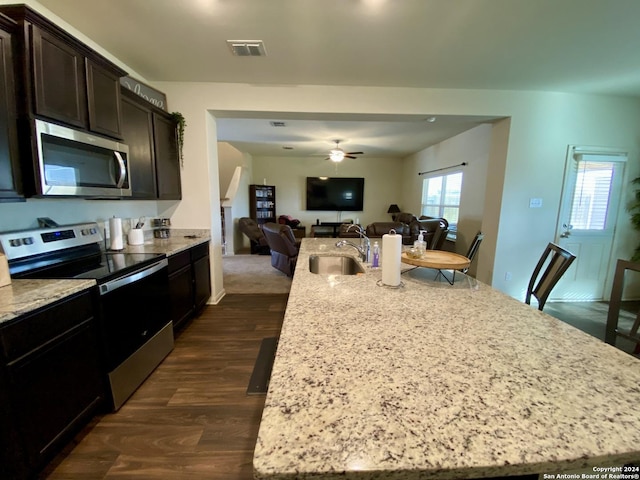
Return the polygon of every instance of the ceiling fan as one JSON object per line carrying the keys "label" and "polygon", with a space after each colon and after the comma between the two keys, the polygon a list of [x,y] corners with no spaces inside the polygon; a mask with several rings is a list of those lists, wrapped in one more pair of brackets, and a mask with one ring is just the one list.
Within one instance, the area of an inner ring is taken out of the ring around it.
{"label": "ceiling fan", "polygon": [[329,151],[329,157],[326,158],[326,160],[330,160],[336,163],[340,162],[345,158],[355,159],[356,157],[353,155],[361,155],[365,152],[344,152],[339,146],[340,141],[335,139],[336,147]]}

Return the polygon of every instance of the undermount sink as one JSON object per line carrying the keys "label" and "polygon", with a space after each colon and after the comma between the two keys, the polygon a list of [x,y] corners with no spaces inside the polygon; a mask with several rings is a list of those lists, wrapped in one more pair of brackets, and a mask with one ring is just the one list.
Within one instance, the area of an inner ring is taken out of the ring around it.
{"label": "undermount sink", "polygon": [[342,275],[355,275],[365,273],[365,270],[359,262],[353,257],[342,255],[311,255],[309,258],[309,272],[317,274]]}

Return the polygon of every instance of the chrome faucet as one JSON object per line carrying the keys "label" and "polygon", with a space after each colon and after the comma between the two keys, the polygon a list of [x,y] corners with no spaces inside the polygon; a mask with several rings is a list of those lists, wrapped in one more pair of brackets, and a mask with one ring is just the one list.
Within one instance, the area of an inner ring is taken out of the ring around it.
{"label": "chrome faucet", "polygon": [[348,232],[351,228],[355,227],[357,230],[357,232],[360,236],[360,245],[357,245],[347,240],[341,240],[335,243],[336,247],[340,248],[346,245],[350,246],[354,248],[359,252],[361,260],[366,263],[370,263],[370,242],[369,238],[365,234],[364,230],[361,226],[353,224],[349,226],[346,231]]}

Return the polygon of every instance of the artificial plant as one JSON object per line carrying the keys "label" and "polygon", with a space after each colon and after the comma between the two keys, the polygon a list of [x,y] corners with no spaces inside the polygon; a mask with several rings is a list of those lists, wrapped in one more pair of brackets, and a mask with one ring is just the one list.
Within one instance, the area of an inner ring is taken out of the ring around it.
{"label": "artificial plant", "polygon": [[186,121],[183,115],[179,112],[172,112],[171,116],[176,123],[178,127],[178,143],[179,155],[182,168],[183,166],[183,154],[184,134],[184,130],[186,126]]}
{"label": "artificial plant", "polygon": [[[627,210],[631,213],[631,222],[633,226],[636,230],[640,231],[640,188],[636,188],[633,199]],[[635,250],[633,255],[631,259],[633,261],[640,261],[640,242]],[[640,176],[631,181],[636,185],[640,185]]]}

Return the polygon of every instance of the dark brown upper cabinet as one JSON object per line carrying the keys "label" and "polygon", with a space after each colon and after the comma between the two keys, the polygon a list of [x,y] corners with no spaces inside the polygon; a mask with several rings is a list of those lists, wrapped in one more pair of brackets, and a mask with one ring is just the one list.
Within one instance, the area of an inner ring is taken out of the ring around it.
{"label": "dark brown upper cabinet", "polygon": [[132,189],[132,199],[150,199],[177,200],[181,199],[181,180],[180,163],[177,140],[177,125],[169,114],[147,102],[126,88],[122,88],[122,111],[123,133],[124,142],[129,146],[129,156],[130,174]]}
{"label": "dark brown upper cabinet", "polygon": [[181,199],[181,183],[180,164],[177,135],[177,126],[175,121],[169,116],[158,113],[153,113],[154,133],[154,140],[155,158],[157,179],[158,199],[169,200],[177,200]]}
{"label": "dark brown upper cabinet", "polygon": [[119,80],[126,72],[30,8],[23,5],[0,6],[0,11],[18,22],[20,33],[17,38],[18,76],[23,90],[19,96],[23,100],[18,106],[19,117],[43,117],[85,130],[119,139],[122,139],[120,91]]}
{"label": "dark brown upper cabinet", "polygon": [[19,160],[16,115],[16,95],[14,83],[14,74],[12,49],[13,39],[12,34],[17,24],[12,20],[0,14],[0,201],[23,201]]}
{"label": "dark brown upper cabinet", "polygon": [[31,25],[32,55],[32,66],[34,93],[34,114],[47,117],[81,128],[86,128],[87,124],[86,114],[87,108],[87,89],[85,81],[84,56],[74,48],[60,39],[35,25]]}

